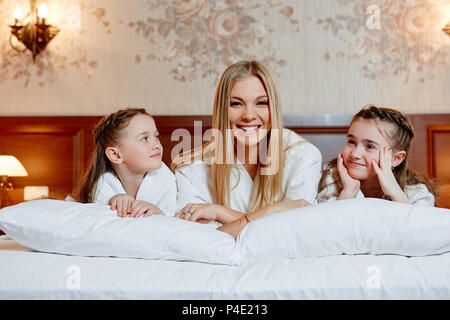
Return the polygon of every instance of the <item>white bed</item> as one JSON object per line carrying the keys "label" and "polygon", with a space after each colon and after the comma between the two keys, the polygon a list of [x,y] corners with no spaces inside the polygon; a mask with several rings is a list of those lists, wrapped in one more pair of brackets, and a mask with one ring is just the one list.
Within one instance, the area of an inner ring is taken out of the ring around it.
{"label": "white bed", "polygon": [[[286,212],[253,222],[244,231],[234,247],[229,247],[227,235],[208,227],[201,229],[195,223],[167,220],[172,224],[177,224],[177,235],[184,228],[198,228],[196,232],[215,241],[213,248],[223,245],[222,256],[238,250],[241,256],[238,262],[235,258],[227,260],[208,248],[208,242],[204,246],[192,245],[193,253],[189,253],[188,240],[182,250],[187,253],[183,258],[170,246],[163,247],[164,243],[181,246],[181,242],[170,242],[172,236],[148,247],[150,253],[158,249],[159,258],[137,258],[111,257],[106,255],[124,255],[127,251],[111,251],[110,247],[103,247],[106,256],[99,256],[101,246],[95,249],[96,257],[86,256],[88,233],[91,241],[98,241],[92,237],[108,227],[116,239],[126,239],[124,231],[136,233],[137,228],[156,226],[161,229],[163,218],[127,221],[98,215],[103,224],[97,219],[90,224],[85,220],[86,230],[76,229],[83,213],[68,212],[64,224],[73,223],[70,230],[61,234],[69,236],[72,231],[85,247],[77,246],[74,254],[74,241],[67,241],[68,245],[57,246],[61,240],[56,232],[50,233],[51,237],[42,242],[43,230],[50,220],[45,220],[45,211],[40,212],[42,223],[39,234],[27,227],[21,236],[10,220],[23,215],[22,226],[27,222],[36,226],[30,217],[35,214],[19,208],[38,208],[38,204],[29,204],[14,208],[4,214],[0,211],[0,221],[21,244],[9,238],[0,240],[0,299],[226,299],[450,299],[450,211],[393,205],[386,202],[364,202],[341,203],[335,208],[353,205],[375,207],[372,214],[365,210],[365,216],[372,217],[364,223],[361,213],[342,214],[334,220],[327,212],[327,206],[321,206],[322,213],[313,208],[300,212]],[[315,226],[300,227],[310,219],[320,217],[321,234]],[[47,251],[60,253],[48,253],[33,251],[23,246],[28,240],[31,247],[47,246]],[[383,212],[390,206],[395,206],[397,212],[393,216]],[[191,261],[207,252],[209,256],[202,262]],[[194,242],[203,237],[190,230]],[[304,241],[303,236],[309,241],[293,248],[292,243]],[[218,233],[218,241],[211,238],[211,231]],[[399,254],[376,254],[395,250]],[[40,201],[41,208],[53,204]],[[352,222],[345,223],[345,217],[352,217]],[[164,248],[173,254],[161,253]],[[351,252],[366,252],[366,254],[351,254]],[[285,228],[284,232],[270,232]],[[385,223],[383,227],[376,226],[380,222]],[[395,232],[387,226],[396,226]],[[134,250],[131,254],[142,254]],[[114,229],[120,223],[121,229]],[[56,203],[55,209],[62,204]]]}
{"label": "white bed", "polygon": [[0,299],[450,299],[450,254],[413,258],[391,255],[342,255],[338,256],[283,259],[262,259],[255,261],[248,261],[239,266],[216,265],[204,263],[99,257],[84,257],[32,252],[11,240],[1,240],[0,245]]}

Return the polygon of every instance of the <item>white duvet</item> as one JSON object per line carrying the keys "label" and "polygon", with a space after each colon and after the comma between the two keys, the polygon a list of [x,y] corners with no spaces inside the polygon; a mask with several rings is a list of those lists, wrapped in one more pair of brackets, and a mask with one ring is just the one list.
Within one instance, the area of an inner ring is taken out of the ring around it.
{"label": "white duvet", "polygon": [[218,265],[203,263],[121,258],[71,256],[33,252],[0,250],[0,299],[450,299],[450,254],[410,258],[393,255],[346,255],[322,257],[308,257],[289,259],[262,259],[244,262],[238,266]]}

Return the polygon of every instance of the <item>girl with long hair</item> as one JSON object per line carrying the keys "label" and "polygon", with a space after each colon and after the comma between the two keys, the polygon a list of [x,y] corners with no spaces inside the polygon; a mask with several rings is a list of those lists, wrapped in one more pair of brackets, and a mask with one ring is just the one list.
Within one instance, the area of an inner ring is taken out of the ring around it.
{"label": "girl with long hair", "polygon": [[415,204],[421,204],[433,206],[437,192],[431,180],[413,170],[408,164],[408,154],[414,136],[414,132],[411,124],[407,117],[397,110],[386,108],[380,108],[370,105],[361,110],[353,117],[348,131],[346,143],[343,150],[336,159],[331,160],[325,167],[320,181],[317,199],[319,203],[323,201],[370,197],[379,198],[400,202]]}
{"label": "girl with long hair", "polygon": [[94,132],[96,146],[89,167],[73,195],[74,199],[79,202],[109,204],[114,211],[115,209],[120,217],[131,217],[148,216],[152,214],[163,214],[173,216],[175,212],[176,194],[176,184],[174,175],[166,165],[161,161],[163,148],[159,140],[159,134],[152,116],[142,108],[129,108],[112,113],[102,118],[96,126]]}

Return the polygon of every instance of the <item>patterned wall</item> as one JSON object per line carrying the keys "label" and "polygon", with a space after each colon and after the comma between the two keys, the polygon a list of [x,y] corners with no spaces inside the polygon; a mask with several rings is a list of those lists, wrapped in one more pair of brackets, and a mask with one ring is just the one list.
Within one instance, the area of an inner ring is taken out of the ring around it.
{"label": "patterned wall", "polygon": [[33,64],[30,53],[17,53],[9,44],[9,24],[13,23],[12,12],[17,5],[25,12],[29,6],[29,0],[0,0],[0,81],[0,115],[91,115],[104,114],[128,105],[146,106],[153,114],[210,114],[217,79],[228,64],[244,59],[257,59],[266,64],[278,80],[285,114],[326,113],[353,113],[368,103],[395,107],[410,113],[431,113],[450,112],[450,38],[441,30],[450,20],[450,0],[217,0],[46,0],[49,10],[49,21],[62,30]]}

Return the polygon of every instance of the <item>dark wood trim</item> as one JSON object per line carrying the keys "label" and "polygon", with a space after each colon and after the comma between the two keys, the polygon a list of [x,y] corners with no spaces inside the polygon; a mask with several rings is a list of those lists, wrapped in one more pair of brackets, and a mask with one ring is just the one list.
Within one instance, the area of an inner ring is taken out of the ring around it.
{"label": "dark wood trim", "polygon": [[296,132],[296,133],[301,134],[325,134],[323,135],[330,134],[346,134],[348,130],[348,126],[338,127],[333,127],[329,126],[331,127],[286,127],[286,128]]}
{"label": "dark wood trim", "polygon": [[427,127],[427,153],[428,173],[432,178],[437,178],[436,167],[437,152],[436,147],[435,138],[436,134],[443,133],[450,134],[450,125],[432,125]]}
{"label": "dark wood trim", "polygon": [[73,155],[74,159],[73,160],[74,165],[73,172],[73,186],[71,187],[75,188],[76,187],[76,183],[81,177],[83,173],[84,169],[83,160],[83,156],[84,138],[83,129],[80,129],[74,134],[73,139],[73,151],[74,149]]}
{"label": "dark wood trim", "polygon": [[[7,151],[2,144],[2,134],[19,139],[16,141],[4,143],[20,152],[21,148],[30,148],[30,142],[26,142],[26,138],[20,139],[21,135],[32,137],[39,143],[41,134],[43,141],[51,141],[53,135],[59,141],[66,141],[68,136],[72,144],[71,148],[60,149],[70,153],[69,158],[58,155],[45,155],[46,163],[72,162],[70,176],[67,170],[64,179],[64,185],[58,185],[58,187],[66,190],[74,187],[86,169],[94,148],[93,129],[102,116],[2,116],[0,120],[0,153]],[[442,158],[442,152],[438,153],[435,144],[435,134],[450,132],[450,114],[410,114],[409,117],[415,129],[415,141],[409,153],[409,164],[420,172],[425,173],[439,181],[438,173],[436,167],[439,159],[440,165],[448,160]],[[345,136],[352,116],[348,115],[322,114],[318,115],[284,115],[283,119],[285,127],[314,140],[322,149],[327,148],[329,154],[333,154]],[[174,130],[178,128],[186,129],[190,134],[200,133],[194,122],[198,120],[201,124],[201,134],[211,128],[212,117],[203,115],[185,115],[165,116],[153,116],[162,137],[165,148],[163,160],[169,165],[171,150],[179,141],[171,141],[171,136]],[[37,183],[43,179],[50,182],[53,178],[47,171],[44,176],[34,179],[14,179],[18,189],[15,196],[20,198],[20,190],[26,182]],[[46,161],[51,157],[56,157],[53,162]],[[24,156],[33,152],[23,152]],[[69,186],[65,183],[70,180]]]}

